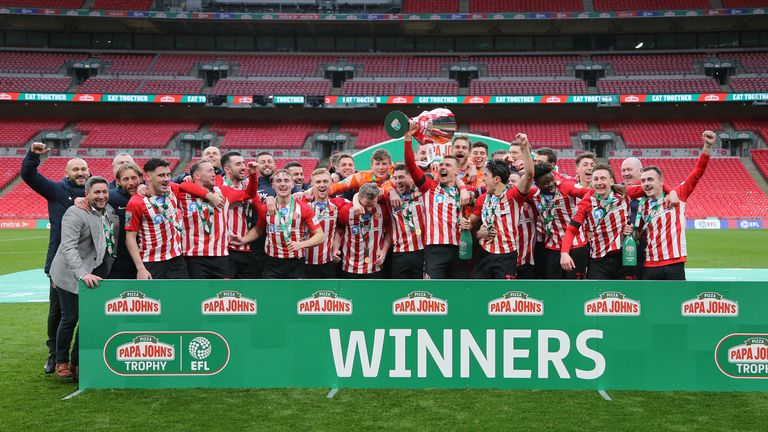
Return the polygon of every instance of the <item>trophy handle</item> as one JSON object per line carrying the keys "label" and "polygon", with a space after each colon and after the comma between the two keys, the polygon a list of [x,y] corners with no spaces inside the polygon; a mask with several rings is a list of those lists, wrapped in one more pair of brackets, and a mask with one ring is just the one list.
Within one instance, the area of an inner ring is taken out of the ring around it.
{"label": "trophy handle", "polygon": [[394,139],[401,138],[406,134],[410,127],[410,118],[404,113],[400,111],[392,111],[386,117],[384,127],[386,132],[389,137]]}

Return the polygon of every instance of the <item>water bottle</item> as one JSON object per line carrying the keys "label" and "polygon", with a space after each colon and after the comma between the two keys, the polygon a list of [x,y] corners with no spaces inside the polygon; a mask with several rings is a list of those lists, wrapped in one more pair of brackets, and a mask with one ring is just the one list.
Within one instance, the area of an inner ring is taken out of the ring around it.
{"label": "water bottle", "polygon": [[637,243],[633,235],[627,235],[624,239],[622,246],[622,264],[625,266],[632,267],[637,266]]}

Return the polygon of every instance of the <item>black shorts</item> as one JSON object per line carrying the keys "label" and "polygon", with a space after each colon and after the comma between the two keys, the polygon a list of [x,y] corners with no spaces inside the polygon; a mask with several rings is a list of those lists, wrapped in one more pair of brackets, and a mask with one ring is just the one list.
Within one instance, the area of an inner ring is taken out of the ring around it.
{"label": "black shorts", "polygon": [[264,271],[265,263],[268,257],[264,250],[264,245],[262,244],[260,249],[256,246],[256,242],[251,244],[252,249],[251,253],[252,263],[252,274],[254,275],[253,279],[259,279],[264,277]]}
{"label": "black shorts", "polygon": [[536,275],[537,269],[536,271],[536,266],[529,264],[524,264],[518,267],[517,272],[516,279],[526,279],[528,280],[537,279]]}
{"label": "black shorts", "polygon": [[337,271],[337,264],[331,260],[330,262],[323,264],[316,265],[314,264],[305,264],[305,275],[307,279],[334,279],[338,278]]}
{"label": "black shorts", "polygon": [[186,257],[187,263],[187,267],[190,279],[225,279],[230,277],[230,261],[228,256],[203,256],[201,257]]}
{"label": "black shorts", "polygon": [[622,263],[622,250],[611,251],[602,258],[590,259],[589,266],[587,273],[587,279],[598,280],[617,280],[632,279],[631,272],[632,267],[624,267]]}
{"label": "black shorts", "polygon": [[360,274],[350,273],[342,271],[341,276],[342,279],[358,279],[362,280],[377,279],[383,279],[383,271],[365,274]]}
{"label": "black shorts", "polygon": [[544,242],[537,242],[534,247],[535,279],[546,279],[547,261],[547,250]]}
{"label": "black shorts", "polygon": [[263,274],[256,269],[254,254],[249,251],[237,251],[229,250],[229,278],[234,279],[260,279]]}
{"label": "black shorts", "polygon": [[653,267],[645,267],[643,273],[643,280],[686,280],[684,262],[674,264],[665,266]]}
{"label": "black shorts", "polygon": [[424,275],[424,250],[418,250],[420,251],[393,253],[391,255],[392,264],[391,271],[391,279],[423,279]]}
{"label": "black shorts", "polygon": [[574,262],[575,266],[573,270],[567,271],[563,270],[560,264],[561,253],[560,250],[547,249],[546,264],[546,279],[586,279],[586,271],[589,261],[589,245],[572,249],[571,248],[570,255]]}
{"label": "black shorts", "polygon": [[286,259],[276,258],[266,255],[263,277],[265,279],[305,279],[305,263],[303,258],[296,258]]}
{"label": "black shorts", "polygon": [[144,265],[151,275],[153,279],[189,279],[189,276],[185,259],[181,256],[179,256],[169,260],[156,262],[145,262]]}
{"label": "black shorts", "polygon": [[482,249],[481,248],[475,268],[474,279],[515,279],[517,271],[517,259],[518,255],[517,251],[506,254],[492,254]]}
{"label": "black shorts", "polygon": [[459,259],[459,247],[454,245],[427,245],[424,250],[425,272],[425,278],[432,279],[467,279],[469,276],[469,261]]}

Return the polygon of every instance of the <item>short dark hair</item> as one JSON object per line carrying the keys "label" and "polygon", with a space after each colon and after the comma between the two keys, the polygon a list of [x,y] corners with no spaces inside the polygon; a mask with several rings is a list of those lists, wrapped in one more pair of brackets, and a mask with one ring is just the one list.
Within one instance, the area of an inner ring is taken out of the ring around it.
{"label": "short dark hair", "polygon": [[586,152],[577,156],[575,160],[576,165],[578,166],[580,162],[584,159],[591,159],[596,162],[597,157],[594,153],[590,152]]}
{"label": "short dark hair", "polygon": [[170,167],[170,163],[163,159],[156,158],[152,158],[145,163],[143,168],[145,172],[149,173],[155,170],[160,167]]}
{"label": "short dark hair", "polygon": [[537,150],[536,149],[536,154],[546,156],[547,159],[549,163],[553,165],[557,163],[557,155],[554,150],[545,147]]}
{"label": "short dark hair", "polygon": [[534,169],[534,179],[540,178],[551,173],[554,167],[549,163],[540,162],[535,164]]}
{"label": "short dark hair", "polygon": [[88,192],[94,185],[99,184],[105,184],[108,188],[109,183],[104,177],[98,176],[90,176],[86,181],[84,187],[85,191]]}
{"label": "short dark hair", "polygon": [[478,148],[484,148],[487,153],[489,149],[487,144],[483,142],[478,141],[473,143],[472,142],[471,149]]}
{"label": "short dark hair", "polygon": [[256,157],[257,159],[262,156],[268,156],[273,157],[273,156],[270,152],[266,151],[262,151],[258,153],[257,152]]}
{"label": "short dark hair", "polygon": [[189,175],[192,176],[199,170],[200,170],[202,164],[207,163],[211,163],[210,161],[206,160],[202,160],[197,162],[196,162],[191,165],[189,171]]}
{"label": "short dark hair", "polygon": [[226,166],[230,161],[231,158],[237,156],[242,157],[242,153],[235,151],[231,151],[224,153],[221,158],[220,163],[222,167]]}
{"label": "short dark hair", "polygon": [[396,163],[393,168],[393,172],[395,171],[399,171],[406,170],[407,172],[407,166],[403,163]]}
{"label": "short dark hair", "polygon": [[658,174],[659,178],[662,178],[663,176],[662,172],[660,168],[656,166],[646,166],[648,167],[644,167],[641,172],[654,171]]}
{"label": "short dark hair", "polygon": [[594,168],[593,169],[593,174],[595,171],[602,170],[606,170],[609,174],[611,178],[611,179],[615,180],[615,176],[611,166],[608,164],[599,163],[601,164],[596,164]]}
{"label": "short dark hair", "polygon": [[491,160],[486,163],[486,168],[490,173],[492,177],[498,176],[503,184],[505,184],[508,182],[510,174],[510,169],[505,163],[498,162]]}
{"label": "short dark hair", "polygon": [[302,165],[298,162],[294,161],[292,161],[288,163],[282,168],[286,169],[293,168],[297,168],[295,167],[301,168],[303,169]]}
{"label": "short dark hair", "polygon": [[492,159],[500,155],[502,155],[507,156],[505,155],[509,153],[508,152],[507,150],[499,149],[501,150],[497,150],[492,153],[491,156]]}

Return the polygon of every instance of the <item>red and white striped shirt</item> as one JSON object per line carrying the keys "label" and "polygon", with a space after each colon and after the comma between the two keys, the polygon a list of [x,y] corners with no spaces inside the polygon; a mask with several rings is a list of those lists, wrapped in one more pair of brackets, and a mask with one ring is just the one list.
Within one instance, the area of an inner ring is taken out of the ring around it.
{"label": "red and white striped shirt", "polygon": [[399,253],[412,252],[423,250],[424,246],[424,236],[426,228],[424,196],[420,191],[414,189],[409,193],[401,195],[403,203],[401,207],[396,209],[388,208],[391,217],[393,253]]}
{"label": "red and white striped shirt", "polygon": [[645,198],[641,200],[638,210],[639,225],[647,239],[645,267],[656,267],[685,262],[687,258],[687,249],[685,231],[686,227],[685,210],[685,203],[695,188],[704,173],[709,161],[709,155],[703,153],[699,158],[694,169],[685,181],[675,188],[681,203],[677,206],[665,210],[661,199],[656,201]]}
{"label": "red and white striped shirt", "polygon": [[[584,197],[591,189],[577,187],[572,180],[565,180],[558,183],[555,195],[545,195],[537,188],[532,188],[528,202],[536,207],[538,216],[543,223],[545,237],[544,241],[546,249],[560,250],[562,241],[572,216],[576,210],[576,199]],[[585,231],[581,229],[578,236],[574,238],[572,248],[585,246],[588,242]]]}
{"label": "red and white striped shirt", "polygon": [[352,204],[348,203],[340,209],[337,223],[339,227],[345,227],[341,245],[342,255],[342,270],[347,273],[360,274],[368,274],[381,271],[382,267],[377,261],[383,247],[385,238],[389,229],[389,215],[386,207],[376,203],[370,214],[358,214],[352,215],[350,211]]}
{"label": "red and white striped shirt", "polygon": [[[254,220],[255,214],[255,210],[249,199],[245,201],[235,202],[229,202],[228,221],[227,230],[230,235],[236,235],[240,237],[244,237],[252,226],[249,225],[249,221]],[[224,176],[216,176],[216,184],[219,186],[224,185],[237,190],[245,190],[249,183],[249,179],[245,179],[240,182],[238,187],[234,187],[232,183]],[[229,250],[246,252],[250,251],[250,244],[239,245],[229,244]]]}
{"label": "red and white striped shirt", "polygon": [[[536,225],[539,220],[536,216],[533,207],[527,202],[522,205],[517,234],[518,256],[518,267],[526,264],[535,265],[534,256],[534,251],[537,238]],[[543,227],[542,229],[542,238],[543,236]]]}
{"label": "red and white striped shirt", "polygon": [[179,196],[189,192],[200,197],[205,197],[207,190],[190,182],[185,182],[181,185],[170,183],[171,193],[164,196],[143,197],[137,194],[133,194],[126,207],[126,231],[138,232],[137,240],[142,262],[157,262],[169,260],[181,255],[183,251],[183,238],[184,224],[179,206]]}
{"label": "red and white striped shirt", "polygon": [[288,221],[291,205],[279,207],[277,213],[268,217],[266,206],[254,200],[254,205],[258,206],[258,220],[257,227],[266,232],[265,253],[273,258],[288,259],[303,258],[304,250],[289,251],[283,227],[289,232],[289,239],[293,242],[298,242],[304,239],[305,230],[312,231],[321,228],[313,210],[304,202],[290,197],[294,207],[289,226]]}
{"label": "red and white striped shirt", "polygon": [[483,226],[495,228],[496,233],[495,237],[487,237],[479,240],[480,246],[487,252],[491,254],[508,254],[517,250],[517,238],[518,224],[522,203],[526,201],[526,196],[521,194],[517,186],[507,190],[498,197],[486,194],[481,195],[476,202],[473,213],[476,217],[480,218]]}
{"label": "red and white striped shirt", "polygon": [[623,227],[628,223],[629,213],[628,201],[615,193],[610,193],[606,199],[601,199],[593,193],[583,199],[579,202],[576,213],[573,217],[560,252],[569,252],[571,247],[567,242],[577,234],[577,229],[573,222],[583,227],[580,231],[585,231],[589,233],[590,253],[591,258],[596,259],[601,258],[610,252],[621,250],[622,234]]}
{"label": "red and white striped shirt", "polygon": [[307,204],[313,209],[315,216],[326,235],[324,242],[317,246],[305,250],[306,259],[306,263],[312,265],[319,265],[329,263],[332,259],[332,250],[333,240],[336,228],[337,220],[339,209],[345,205],[348,201],[343,198],[332,198],[324,202],[315,201]]}
{"label": "red and white striped shirt", "polygon": [[188,194],[182,194],[179,199],[179,205],[183,216],[185,232],[183,238],[183,249],[185,256],[228,256],[229,242],[228,222],[229,216],[229,208],[233,203],[251,200],[244,190],[237,190],[223,185],[214,187],[212,192],[224,196],[225,202],[223,210],[216,208],[203,199],[194,197]]}

